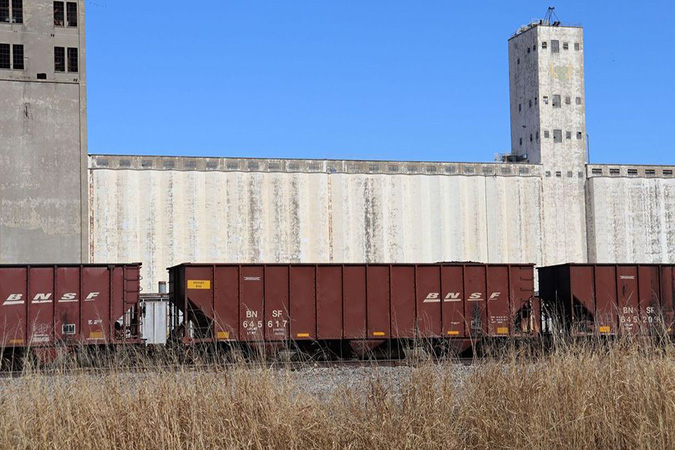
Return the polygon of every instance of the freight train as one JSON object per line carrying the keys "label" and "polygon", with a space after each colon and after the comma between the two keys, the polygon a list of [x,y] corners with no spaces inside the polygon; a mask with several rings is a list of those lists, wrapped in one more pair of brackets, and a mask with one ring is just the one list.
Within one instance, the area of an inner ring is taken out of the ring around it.
{"label": "freight train", "polygon": [[672,333],[675,295],[675,265],[643,264],[570,264],[538,268],[539,292],[535,294],[535,269],[533,264],[488,264],[455,262],[431,264],[183,264],[169,268],[169,291],[164,299],[164,314],[148,313],[149,302],[157,303],[157,295],[140,295],[140,263],[122,264],[0,266],[0,344],[5,362],[36,352],[44,356],[47,349],[99,351],[145,345],[147,337],[142,330],[159,328],[169,345],[182,349],[204,348],[275,354],[281,351],[332,358],[403,357],[407,350],[421,343],[433,352],[460,354],[472,351],[479,344],[512,340],[536,340],[555,331],[571,336]]}

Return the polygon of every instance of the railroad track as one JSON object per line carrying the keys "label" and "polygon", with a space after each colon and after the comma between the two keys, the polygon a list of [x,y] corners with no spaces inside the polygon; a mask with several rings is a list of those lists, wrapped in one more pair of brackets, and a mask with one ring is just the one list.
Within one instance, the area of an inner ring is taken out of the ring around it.
{"label": "railroad track", "polygon": [[[103,375],[112,373],[125,374],[158,373],[171,373],[220,372],[237,369],[259,369],[280,371],[285,370],[296,371],[318,369],[370,368],[391,367],[419,367],[430,363],[435,364],[443,361],[399,359],[382,359],[376,360],[294,361],[235,362],[217,363],[153,364],[126,365],[97,367],[65,367],[29,369],[20,371],[8,371],[0,372],[0,379],[6,379],[23,378],[27,376],[62,376]],[[472,358],[461,358],[444,361],[464,365],[472,365],[476,360]]]}

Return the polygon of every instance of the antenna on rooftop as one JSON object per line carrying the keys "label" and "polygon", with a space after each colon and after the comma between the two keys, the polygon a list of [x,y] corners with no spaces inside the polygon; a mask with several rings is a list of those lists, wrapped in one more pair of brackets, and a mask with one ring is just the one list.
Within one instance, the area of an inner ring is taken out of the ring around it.
{"label": "antenna on rooftop", "polygon": [[562,23],[555,12],[555,7],[550,6],[548,9],[544,19],[545,23],[547,23],[555,27],[559,26]]}

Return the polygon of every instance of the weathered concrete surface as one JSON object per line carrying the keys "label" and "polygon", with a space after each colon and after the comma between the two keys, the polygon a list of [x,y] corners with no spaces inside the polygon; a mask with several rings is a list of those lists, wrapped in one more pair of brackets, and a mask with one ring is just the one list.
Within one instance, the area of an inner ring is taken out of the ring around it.
{"label": "weathered concrete surface", "polygon": [[[86,143],[86,102],[84,46],[84,1],[79,1],[79,28],[54,27],[52,10],[54,2],[43,0],[24,1],[24,24],[0,24],[0,42],[24,46],[24,69],[0,69],[0,263],[79,262],[87,259],[88,219],[87,207],[88,201]],[[54,73],[54,46],[80,48],[79,73]],[[37,73],[44,73],[47,80],[37,80]]]}
{"label": "weathered concrete surface", "polygon": [[[602,263],[675,263],[675,178],[659,177],[664,169],[660,168],[651,168],[656,174],[648,179],[641,173],[632,176],[626,176],[629,166],[604,166],[604,176],[592,176],[592,170],[602,166],[593,166],[588,170],[591,175],[588,182],[587,192],[589,208],[588,216],[589,224],[589,261]],[[618,172],[614,176],[607,176],[610,168]],[[639,172],[645,172],[642,167]],[[673,171],[672,167],[666,170]]]}
{"label": "weathered concrete surface", "polygon": [[579,27],[555,26],[532,24],[518,31],[509,41],[510,104],[511,118],[511,142],[512,154],[526,162],[543,165],[541,218],[542,262],[546,265],[574,262],[587,262],[585,183],[586,144],[583,39],[583,29]]}
{"label": "weathered concrete surface", "polygon": [[[303,262],[307,263],[476,261],[541,263],[539,212],[541,180],[538,176],[495,176],[498,165],[468,165],[478,175],[452,174],[318,173],[221,171],[141,170],[134,168],[94,168],[90,171],[92,187],[92,260],[96,262],[113,261],[143,261],[143,288],[155,292],[158,281],[167,280],[166,267],[183,262]],[[153,167],[161,167],[161,158],[122,157],[138,167],[141,161],[153,161]],[[404,168],[407,163],[386,163]],[[492,175],[483,175],[482,168],[492,171]],[[315,161],[324,168],[330,162]],[[462,172],[462,165],[457,163],[457,172]]]}

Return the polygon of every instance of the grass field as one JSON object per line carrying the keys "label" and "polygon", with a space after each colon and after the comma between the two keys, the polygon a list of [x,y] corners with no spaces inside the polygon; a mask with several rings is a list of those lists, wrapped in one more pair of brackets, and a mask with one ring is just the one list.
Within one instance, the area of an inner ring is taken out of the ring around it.
{"label": "grass field", "polygon": [[563,348],[535,361],[510,355],[481,362],[459,375],[456,364],[425,364],[409,370],[393,384],[388,372],[373,367],[371,376],[356,383],[341,382],[320,396],[300,383],[309,371],[302,374],[259,368],[162,371],[154,369],[132,374],[117,372],[101,375],[46,375],[34,373],[0,383],[0,448],[91,448],[156,449],[217,448],[362,448],[367,449],[424,448],[539,448],[675,448],[675,352],[669,347],[619,343],[597,350],[588,345]]}

